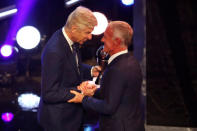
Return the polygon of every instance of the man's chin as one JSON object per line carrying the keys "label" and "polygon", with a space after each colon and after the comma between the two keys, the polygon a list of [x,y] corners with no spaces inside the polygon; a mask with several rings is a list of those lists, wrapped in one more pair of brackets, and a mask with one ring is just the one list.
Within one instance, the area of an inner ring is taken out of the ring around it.
{"label": "man's chin", "polygon": [[81,45],[88,40],[82,40],[84,41],[79,41],[80,46]]}
{"label": "man's chin", "polygon": [[81,46],[84,42],[85,41],[80,41],[79,43]]}

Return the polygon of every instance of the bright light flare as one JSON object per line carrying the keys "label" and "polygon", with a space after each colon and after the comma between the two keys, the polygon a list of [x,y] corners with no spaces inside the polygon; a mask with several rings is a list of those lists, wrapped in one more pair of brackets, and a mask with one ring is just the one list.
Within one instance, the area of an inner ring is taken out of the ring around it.
{"label": "bright light flare", "polygon": [[7,57],[11,56],[11,55],[13,51],[13,49],[11,45],[3,45],[0,50],[0,52],[3,57]]}
{"label": "bright light flare", "polygon": [[67,1],[66,4],[68,6],[78,2],[82,0],[69,0],[71,1]]}
{"label": "bright light flare", "polygon": [[40,33],[35,27],[31,26],[25,26],[21,28],[17,33],[16,38],[17,42],[19,45],[21,47],[25,49],[32,49],[34,48],[39,44],[41,37]]}
{"label": "bright light flare", "polygon": [[29,93],[24,93],[26,94],[21,94],[18,98],[18,103],[21,108],[26,111],[28,110],[32,110],[38,107],[40,99],[40,97],[35,94]]}
{"label": "bright light flare", "polygon": [[92,34],[95,35],[99,35],[103,33],[106,29],[108,25],[108,21],[105,15],[99,12],[93,12],[93,13],[97,20],[97,26],[95,26],[93,31]]}
{"label": "bright light flare", "polygon": [[89,126],[88,126],[84,128],[84,131],[94,131],[93,127]]}
{"label": "bright light flare", "polygon": [[19,10],[16,9],[13,9],[0,13],[0,18],[1,18],[14,14]]}
{"label": "bright light flare", "polygon": [[129,6],[134,4],[134,0],[121,0],[124,5]]}

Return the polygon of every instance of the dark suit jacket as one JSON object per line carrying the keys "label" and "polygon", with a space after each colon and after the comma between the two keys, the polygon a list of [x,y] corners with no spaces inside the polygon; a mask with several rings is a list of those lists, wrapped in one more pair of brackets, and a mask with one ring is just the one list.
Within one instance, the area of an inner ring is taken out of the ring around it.
{"label": "dark suit jacket", "polygon": [[84,107],[92,109],[100,113],[100,120],[99,122],[101,131],[144,131],[144,112],[141,101],[141,89],[142,77],[140,67],[138,63],[130,53],[126,53],[128,54],[123,54],[115,58],[107,67],[102,78],[101,83],[101,87],[99,91],[94,95],[100,95],[100,98],[98,99],[94,97],[84,97],[82,103]]}
{"label": "dark suit jacket", "polygon": [[[78,131],[81,125],[83,116],[83,110],[81,104],[67,103],[67,100],[71,99],[74,95],[70,93],[70,89],[76,89],[76,86],[80,84],[83,78],[86,79],[91,79],[90,71],[91,67],[87,65],[80,64],[80,75],[78,71],[76,64],[75,59],[69,46],[69,45],[64,37],[61,29],[56,31],[50,39],[46,45],[42,53],[42,75],[41,94],[41,98],[38,113],[38,118],[39,122],[44,129],[51,131]],[[79,60],[81,60],[80,58],[79,56]]]}

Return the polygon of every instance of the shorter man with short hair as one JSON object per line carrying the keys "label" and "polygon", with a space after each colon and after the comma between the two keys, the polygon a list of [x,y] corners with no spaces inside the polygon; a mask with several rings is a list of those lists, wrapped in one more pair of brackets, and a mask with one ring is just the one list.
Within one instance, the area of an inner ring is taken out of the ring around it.
{"label": "shorter man with short hair", "polygon": [[101,41],[104,42],[104,51],[108,53],[110,57],[108,61],[108,65],[105,70],[101,82],[100,89],[97,89],[93,97],[91,97],[95,89],[95,85],[92,85],[92,89],[89,84],[85,82],[78,88],[82,90],[83,94],[81,94],[75,91],[70,92],[76,96],[67,102],[82,103],[83,107],[92,109],[92,110],[96,111],[100,114],[100,118],[99,122],[101,131],[144,131],[144,110],[141,98],[142,98],[141,93],[142,76],[140,66],[139,64],[133,56],[132,53],[128,52],[128,48],[131,43],[131,41],[133,34],[133,30],[129,24],[125,22],[121,21],[111,21],[108,26]]}

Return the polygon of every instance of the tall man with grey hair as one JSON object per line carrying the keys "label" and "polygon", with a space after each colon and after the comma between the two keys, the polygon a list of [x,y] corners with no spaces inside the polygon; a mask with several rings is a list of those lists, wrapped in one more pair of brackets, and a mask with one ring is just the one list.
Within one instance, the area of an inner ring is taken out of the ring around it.
{"label": "tall man with grey hair", "polygon": [[70,89],[76,90],[78,85],[84,80],[91,79],[92,76],[98,76],[100,68],[97,66],[92,67],[81,63],[81,59],[78,50],[78,46],[83,44],[86,40],[90,40],[92,37],[91,33],[93,29],[97,24],[97,21],[92,12],[92,11],[87,8],[80,6],[75,9],[69,16],[65,25],[62,29],[57,30],[52,36],[47,43],[42,53],[42,75],[41,94],[41,98],[39,106],[38,115],[38,119],[41,126],[47,131],[79,131],[82,126],[83,113],[83,109],[80,104],[68,103],[67,100],[71,99],[74,95],[70,93]]}
{"label": "tall man with grey hair", "polygon": [[141,86],[142,82],[142,76],[140,66],[139,64],[133,56],[131,52],[128,52],[128,47],[131,43],[131,41],[133,34],[133,30],[129,24],[125,22],[121,21],[111,21],[108,26],[101,41],[104,42],[104,51],[108,53],[110,57],[108,61],[108,65],[105,70],[101,82],[100,89],[97,89],[93,97],[91,97],[91,90],[95,92],[95,87],[96,85],[85,82],[82,83],[79,88],[82,90],[83,94],[71,90],[71,94],[72,92],[76,96],[67,102],[81,103],[85,108],[89,108],[95,111],[99,112],[100,116],[99,125],[100,123],[100,131],[144,131],[144,108],[142,102]]}

